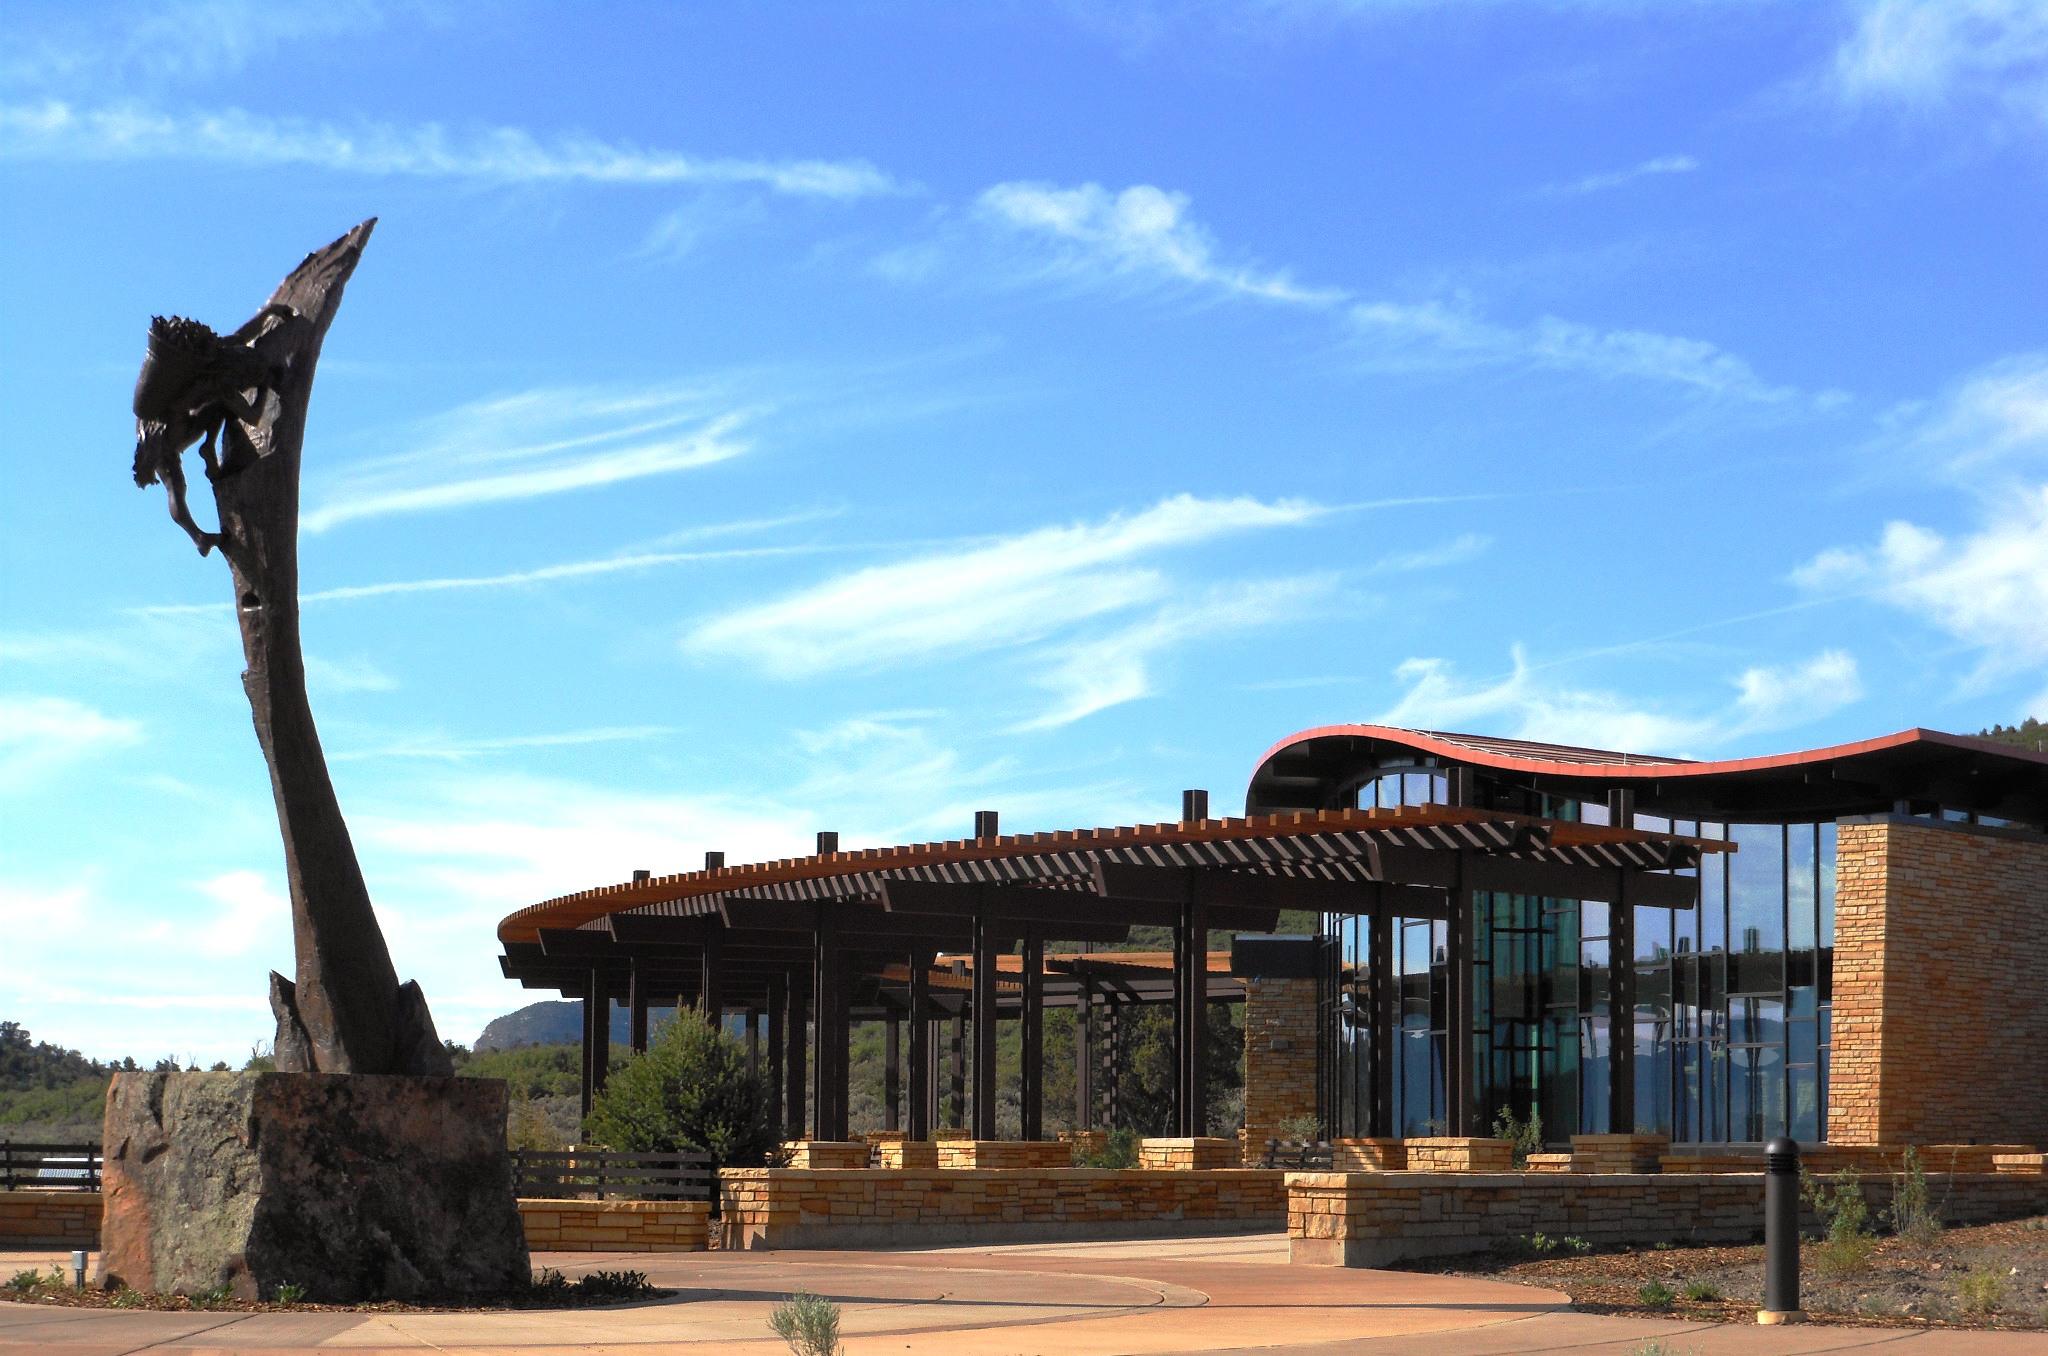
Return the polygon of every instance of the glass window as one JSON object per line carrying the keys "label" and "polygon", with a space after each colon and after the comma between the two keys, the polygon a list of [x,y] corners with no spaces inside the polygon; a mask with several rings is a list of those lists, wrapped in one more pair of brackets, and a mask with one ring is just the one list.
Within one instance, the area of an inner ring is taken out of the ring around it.
{"label": "glass window", "polygon": [[1776,951],[1784,946],[1784,828],[1778,825],[1743,824],[1732,827],[1737,849],[1730,864],[1729,897],[1731,949],[1738,952]]}
{"label": "glass window", "polygon": [[1816,835],[1815,825],[1789,825],[1786,832],[1786,889],[1787,945],[1795,950],[1815,947],[1818,933],[1818,897]]}
{"label": "glass window", "polygon": [[1819,900],[1818,946],[1832,949],[1835,939],[1836,875],[1837,849],[1837,826],[1833,821],[1818,825],[1817,879]]}

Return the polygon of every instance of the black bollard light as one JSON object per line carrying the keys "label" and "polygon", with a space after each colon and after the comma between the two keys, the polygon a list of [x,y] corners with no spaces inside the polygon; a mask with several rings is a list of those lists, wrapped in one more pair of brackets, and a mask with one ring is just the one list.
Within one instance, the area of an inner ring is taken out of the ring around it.
{"label": "black bollard light", "polygon": [[1765,1146],[1765,1266],[1763,1307],[1757,1314],[1758,1323],[1771,1325],[1801,1322],[1804,1318],[1799,1295],[1799,1146],[1791,1138],[1780,1136]]}

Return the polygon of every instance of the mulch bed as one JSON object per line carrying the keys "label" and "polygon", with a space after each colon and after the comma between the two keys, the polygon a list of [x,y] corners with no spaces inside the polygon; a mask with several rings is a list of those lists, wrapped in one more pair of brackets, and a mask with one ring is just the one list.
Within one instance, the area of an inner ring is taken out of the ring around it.
{"label": "mulch bed", "polygon": [[[1821,1244],[1810,1242],[1801,1247],[1801,1302],[1812,1322],[1905,1328],[2048,1329],[2048,1216],[2033,1219],[1949,1229],[1924,1248],[1895,1237],[1874,1238],[1867,1259],[1840,1274],[1829,1273]],[[1763,1246],[1685,1246],[1578,1252],[1569,1240],[1545,1240],[1547,1251],[1525,1239],[1515,1252],[1408,1262],[1400,1268],[1512,1281],[1565,1292],[1578,1311],[1716,1322],[1753,1322],[1762,1297]],[[1640,1293],[1653,1282],[1673,1293],[1669,1303],[1653,1303]],[[1688,1286],[1702,1298],[1686,1298]]]}
{"label": "mulch bed", "polygon": [[382,1301],[348,1304],[305,1302],[250,1301],[229,1297],[198,1297],[131,1290],[74,1289],[69,1285],[40,1284],[26,1288],[0,1284],[0,1301],[49,1304],[77,1308],[190,1312],[278,1313],[334,1312],[367,1313],[487,1312],[602,1307],[672,1298],[677,1291],[652,1287],[631,1294],[599,1293],[568,1286],[539,1286],[485,1300],[449,1303]]}

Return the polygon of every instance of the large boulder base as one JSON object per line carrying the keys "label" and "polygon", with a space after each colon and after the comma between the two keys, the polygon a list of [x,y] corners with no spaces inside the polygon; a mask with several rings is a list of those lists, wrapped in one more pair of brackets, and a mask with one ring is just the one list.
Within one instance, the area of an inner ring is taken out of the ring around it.
{"label": "large boulder base", "polygon": [[504,1136],[507,1099],[503,1082],[466,1078],[294,1073],[116,1073],[106,1101],[101,1285],[190,1294],[225,1284],[240,1299],[271,1298],[281,1284],[297,1285],[308,1300],[345,1303],[374,1300],[453,1301],[505,1294],[529,1281],[529,1263]]}

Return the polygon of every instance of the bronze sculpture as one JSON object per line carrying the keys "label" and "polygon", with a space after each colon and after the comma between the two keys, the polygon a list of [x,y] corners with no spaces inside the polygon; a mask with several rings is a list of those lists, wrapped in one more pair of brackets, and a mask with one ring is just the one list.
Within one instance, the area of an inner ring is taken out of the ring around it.
{"label": "bronze sculpture", "polygon": [[[310,392],[322,343],[373,226],[373,218],[305,259],[250,321],[224,337],[191,319],[156,317],[133,401],[138,433],[133,474],[138,485],[165,483],[172,517],[205,555],[217,546],[229,565],[246,664],[242,680],[268,767],[284,846],[294,925],[296,978],[272,974],[270,999],[277,1020],[276,1059],[280,1071],[444,1075],[452,1068],[416,982],[399,985],[329,776],[306,692],[299,631],[296,555],[301,447]],[[188,510],[182,455],[197,442],[219,513],[218,531],[203,531]]]}

